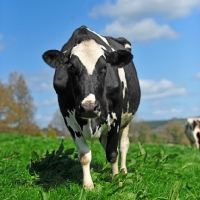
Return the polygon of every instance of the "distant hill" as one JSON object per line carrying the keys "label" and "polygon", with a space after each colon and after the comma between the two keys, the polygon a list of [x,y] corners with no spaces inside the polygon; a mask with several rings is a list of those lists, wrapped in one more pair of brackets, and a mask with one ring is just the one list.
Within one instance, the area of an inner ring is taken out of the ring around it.
{"label": "distant hill", "polygon": [[151,128],[152,129],[156,129],[170,123],[178,123],[182,125],[185,125],[187,119],[185,118],[172,118],[174,119],[166,120],[159,120],[145,121],[145,123],[147,123]]}

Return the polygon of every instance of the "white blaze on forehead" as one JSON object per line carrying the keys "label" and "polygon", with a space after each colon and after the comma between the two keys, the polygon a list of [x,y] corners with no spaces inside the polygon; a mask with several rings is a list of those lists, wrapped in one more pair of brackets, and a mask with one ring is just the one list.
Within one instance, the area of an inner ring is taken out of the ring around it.
{"label": "white blaze on forehead", "polygon": [[119,68],[118,71],[119,76],[122,83],[123,82],[124,83],[123,94],[123,99],[125,96],[125,89],[127,88],[127,84],[125,76],[125,73],[123,68]]}
{"label": "white blaze on forehead", "polygon": [[88,74],[92,75],[93,71],[98,60],[100,56],[104,56],[105,58],[104,52],[100,45],[98,44],[93,40],[85,40],[87,41],[82,41],[81,43],[74,47],[73,48],[71,52],[71,55],[75,55],[79,58],[82,63],[86,68],[88,72]]}
{"label": "white blaze on forehead", "polygon": [[86,97],[85,97],[81,103],[84,104],[91,104],[95,103],[96,99],[94,94],[90,94]]}

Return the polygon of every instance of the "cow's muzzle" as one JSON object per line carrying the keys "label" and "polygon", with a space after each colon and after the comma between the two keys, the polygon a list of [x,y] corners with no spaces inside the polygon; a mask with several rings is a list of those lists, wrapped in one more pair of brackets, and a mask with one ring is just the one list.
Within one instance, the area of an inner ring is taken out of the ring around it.
{"label": "cow's muzzle", "polygon": [[97,103],[82,103],[79,107],[78,112],[79,117],[88,119],[91,118],[96,118],[100,116],[100,105]]}

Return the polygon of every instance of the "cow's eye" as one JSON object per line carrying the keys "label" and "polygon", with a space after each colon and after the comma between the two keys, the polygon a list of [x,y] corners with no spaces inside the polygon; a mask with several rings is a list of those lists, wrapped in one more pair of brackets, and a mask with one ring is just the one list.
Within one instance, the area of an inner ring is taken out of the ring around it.
{"label": "cow's eye", "polygon": [[70,63],[68,66],[68,71],[71,73],[75,73],[76,71],[74,66]]}
{"label": "cow's eye", "polygon": [[107,65],[106,63],[102,69],[101,68],[101,73],[105,73],[107,70]]}

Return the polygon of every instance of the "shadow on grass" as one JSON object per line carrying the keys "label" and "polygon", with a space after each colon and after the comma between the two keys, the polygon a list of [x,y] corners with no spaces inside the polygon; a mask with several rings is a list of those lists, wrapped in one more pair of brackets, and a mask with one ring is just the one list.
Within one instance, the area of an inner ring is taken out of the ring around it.
{"label": "shadow on grass", "polygon": [[[69,149],[64,151],[64,146],[62,141],[58,149],[59,150],[55,150],[50,153],[47,151],[45,155],[41,158],[39,156],[34,150],[32,153],[31,163],[27,166],[27,168],[34,181],[34,184],[42,186],[45,191],[48,191],[50,188],[59,186],[60,185],[66,185],[67,187],[67,183],[73,182],[82,185],[82,169],[77,155],[74,151],[74,149]],[[95,171],[99,171],[102,167],[100,164],[94,163],[91,167]]]}

